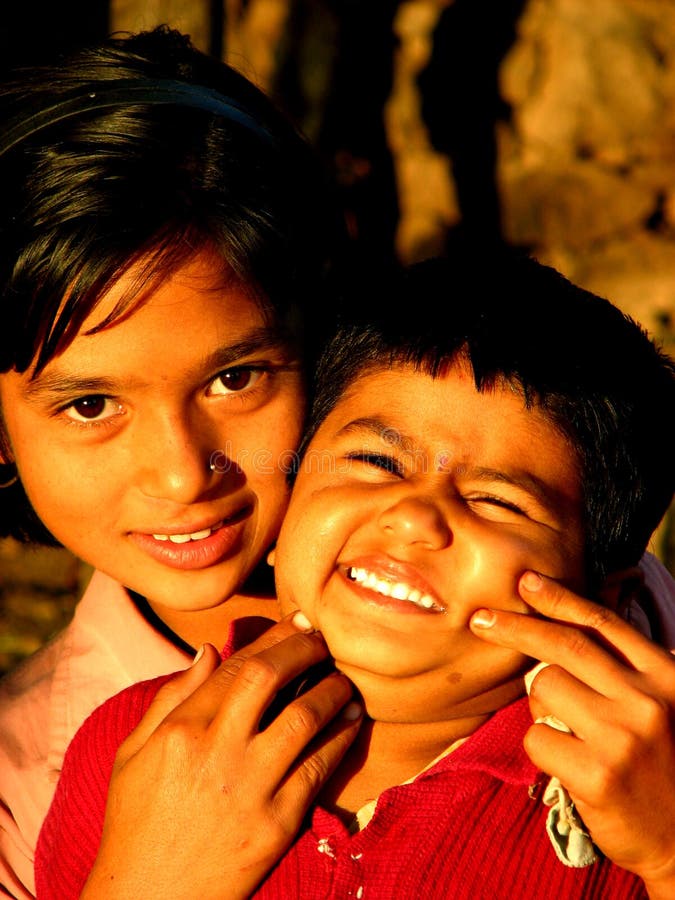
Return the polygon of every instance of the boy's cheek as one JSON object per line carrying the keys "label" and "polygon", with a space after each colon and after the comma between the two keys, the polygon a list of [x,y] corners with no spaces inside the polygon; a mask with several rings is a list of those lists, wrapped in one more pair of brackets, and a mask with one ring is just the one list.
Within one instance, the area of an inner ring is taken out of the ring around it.
{"label": "boy's cheek", "polygon": [[314,613],[313,604],[307,601],[312,594],[311,585],[309,578],[298,577],[298,573],[289,574],[289,565],[285,558],[283,546],[277,545],[276,551],[268,556],[268,563],[274,566],[276,591],[278,605],[282,617],[296,611],[301,610],[312,622]]}
{"label": "boy's cheek", "polygon": [[557,554],[543,553],[539,547],[533,546],[527,539],[505,542],[500,540],[484,541],[473,550],[470,562],[466,569],[465,596],[471,600],[472,611],[479,606],[485,605],[493,608],[528,613],[530,609],[520,596],[518,588],[519,581],[523,573],[528,570],[533,570],[557,579],[563,570],[562,563]]}

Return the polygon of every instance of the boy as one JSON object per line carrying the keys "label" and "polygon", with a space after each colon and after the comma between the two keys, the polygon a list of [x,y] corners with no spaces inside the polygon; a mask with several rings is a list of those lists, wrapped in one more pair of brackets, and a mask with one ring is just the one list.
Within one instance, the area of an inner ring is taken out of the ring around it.
{"label": "boy", "polygon": [[[664,780],[649,796],[625,790],[633,798],[602,797],[609,814],[622,802],[630,812],[619,829],[603,830],[602,815],[592,813],[590,830],[602,854],[565,865],[548,839],[540,775],[521,747],[530,721],[521,677],[532,661],[521,652],[483,641],[476,633],[496,615],[533,613],[537,575],[558,581],[568,589],[595,594],[607,606],[622,613],[636,565],[673,495],[673,436],[667,422],[675,401],[675,366],[617,309],[531,260],[503,257],[473,273],[447,260],[415,266],[405,278],[380,286],[381,315],[368,300],[331,344],[318,371],[316,401],[297,479],[275,553],[276,581],[282,612],[299,607],[324,637],[339,670],[349,677],[362,695],[367,719],[292,847],[259,887],[260,897],[541,897],[596,897],[671,897],[675,874],[667,787],[675,778],[675,765],[657,774]],[[140,685],[112,700],[89,720],[71,746],[54,804],[40,838],[36,863],[38,897],[78,897],[97,847],[103,810],[101,802],[115,749],[144,711],[157,685]],[[586,637],[588,659],[636,692],[640,670],[668,692],[675,661],[607,612],[607,644]],[[253,885],[225,880],[212,896],[246,896]],[[582,690],[567,694],[571,719],[590,701]],[[643,815],[659,797],[665,833]],[[656,737],[673,758],[671,733],[665,732]],[[107,873],[120,889],[130,887],[119,872]],[[300,699],[292,703],[309,714],[312,701]],[[195,875],[200,859],[181,860]],[[634,747],[633,761],[644,759],[645,747]],[[87,889],[96,895],[97,875]],[[153,896],[166,896],[157,882]]]}

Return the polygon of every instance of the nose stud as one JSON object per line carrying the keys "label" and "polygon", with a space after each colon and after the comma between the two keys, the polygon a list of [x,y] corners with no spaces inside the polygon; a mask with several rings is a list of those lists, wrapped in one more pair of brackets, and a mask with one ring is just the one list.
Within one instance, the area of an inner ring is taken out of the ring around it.
{"label": "nose stud", "polygon": [[228,471],[231,464],[231,461],[227,455],[221,450],[214,450],[209,454],[208,461],[208,467],[209,471],[222,474]]}

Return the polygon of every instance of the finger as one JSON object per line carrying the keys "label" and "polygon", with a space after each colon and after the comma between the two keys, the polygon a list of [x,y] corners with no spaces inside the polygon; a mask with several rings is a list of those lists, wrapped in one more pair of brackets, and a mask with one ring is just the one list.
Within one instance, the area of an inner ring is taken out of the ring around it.
{"label": "finger", "polygon": [[545,664],[545,671],[537,671],[533,680],[532,673],[527,673],[525,680],[529,696],[530,710],[535,721],[545,716],[552,716],[564,723],[580,739],[602,747],[605,742],[608,728],[613,727],[618,713],[620,720],[628,722],[632,719],[631,706],[634,697],[641,696],[627,684],[622,694],[622,703],[620,707],[560,667],[553,665]]}
{"label": "finger", "polygon": [[670,656],[667,651],[652,642],[609,608],[580,596],[553,579],[531,571],[523,574],[519,583],[519,591],[522,599],[539,614],[562,623],[575,625],[587,632],[596,634],[605,642],[620,651],[624,658],[640,671],[648,671]]}
{"label": "finger", "polygon": [[[239,643],[243,645],[230,655],[229,660],[241,660],[260,652],[284,640],[291,635],[298,633],[311,633],[316,630],[304,614],[297,609],[276,623],[268,625],[261,634],[258,626],[255,633],[248,636],[248,640],[244,642],[242,633],[238,632]],[[266,622],[261,618],[260,622]]]}
{"label": "finger", "polygon": [[312,630],[313,626],[302,613],[296,611],[274,625],[223,663],[216,649],[210,644],[204,644],[191,668],[172,678],[160,688],[143,718],[121,747],[118,753],[116,765],[120,765],[142,747],[161,722],[170,715],[203,719],[206,725],[211,722],[222,702],[230,682],[236,675],[239,667],[246,658],[277,644],[292,635]]}
{"label": "finger", "polygon": [[593,638],[580,629],[518,613],[501,610],[481,611],[472,616],[471,623],[472,631],[487,641],[519,652],[534,659],[561,666],[605,696],[613,696],[620,680],[631,673],[606,650],[599,646]]}
{"label": "finger", "polygon": [[534,688],[535,681],[543,669],[551,666],[546,662],[539,662],[534,668],[525,673],[524,678],[525,689],[528,697],[530,712],[534,721],[543,717],[555,714],[547,703],[546,699],[545,690],[540,700],[540,695],[539,686]]}
{"label": "finger", "polygon": [[277,795],[276,802],[279,818],[284,821],[287,829],[293,833],[297,831],[299,824],[322,788],[333,774],[356,737],[362,724],[364,711],[360,704],[352,701],[343,709],[342,713],[326,728],[306,751],[289,774]]}
{"label": "finger", "polygon": [[603,751],[572,734],[566,734],[544,724],[535,724],[525,733],[524,748],[534,765],[542,771],[558,778],[568,791],[583,817],[588,809],[603,810],[603,819],[616,812],[634,793],[633,784],[637,765],[644,765],[647,760],[641,760],[631,755],[630,748],[621,742],[621,730],[608,730],[605,735]]}
{"label": "finger", "polygon": [[[675,664],[671,655],[642,636],[608,610],[577,597],[559,584],[552,590],[560,600],[556,605],[549,602],[540,604],[546,614],[556,616],[554,620],[502,610],[479,610],[472,616],[470,624],[473,632],[488,641],[518,651],[534,659],[558,664],[605,696],[612,697],[622,690],[626,679],[631,680],[631,673],[641,665],[643,672],[652,673],[659,682],[675,680]],[[570,625],[559,618],[565,605],[560,598],[578,601],[571,614],[577,621]],[[538,598],[544,591],[550,594],[548,585],[536,594]]]}
{"label": "finger", "polygon": [[[205,673],[206,663],[200,659],[197,665],[201,678],[191,677],[188,684],[184,684],[182,679],[189,677],[187,672],[172,679],[158,691],[158,707],[139,734],[140,739],[147,738],[164,719],[199,720],[206,727],[210,725],[224,701],[241,667],[248,658],[264,652],[290,637],[299,635],[313,627],[302,614],[296,613],[287,617],[267,630],[254,640],[223,661],[216,655],[216,662],[220,661],[220,666],[213,663],[214,648],[209,644],[208,658],[210,667]],[[318,642],[323,646],[323,642],[319,637]]]}
{"label": "finger", "polygon": [[182,672],[170,678],[157,692],[142,719],[120,748],[117,757],[117,765],[134,755],[147,741],[162,721],[196,691],[212,674],[220,662],[219,653],[213,645],[205,644],[200,649],[192,665]]}
{"label": "finger", "polygon": [[[320,633],[301,633],[295,632],[280,642],[244,659],[233,657],[226,661],[203,688],[205,703],[213,705],[215,699],[210,695],[214,692],[218,707],[214,716],[214,730],[226,737],[234,728],[241,734],[257,734],[262,716],[279,691],[294,678],[328,657],[328,650]],[[217,701],[223,693],[221,683],[224,679],[227,685],[227,702],[221,704]]]}
{"label": "finger", "polygon": [[573,734],[569,734],[545,724],[533,724],[524,737],[523,746],[532,763],[542,772],[558,778],[570,792],[578,793],[586,774],[595,770],[596,762],[593,754],[589,752],[583,741]]}
{"label": "finger", "polygon": [[324,679],[281,711],[265,730],[256,737],[256,749],[262,766],[272,769],[280,780],[306,751],[311,743],[353,698],[353,685],[343,674],[335,672]]}

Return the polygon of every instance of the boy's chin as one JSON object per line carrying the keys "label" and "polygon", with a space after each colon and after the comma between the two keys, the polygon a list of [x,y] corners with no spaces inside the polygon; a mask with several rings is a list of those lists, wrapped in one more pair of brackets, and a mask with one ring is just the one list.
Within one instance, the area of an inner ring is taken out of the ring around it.
{"label": "boy's chin", "polygon": [[393,667],[388,671],[377,671],[336,658],[335,665],[353,684],[361,698],[367,715],[375,721],[403,724],[426,724],[446,722],[458,719],[474,719],[489,716],[524,695],[523,671],[526,666],[508,674],[502,672],[493,682],[468,684],[458,672],[456,678],[449,678],[448,672],[401,673]]}

